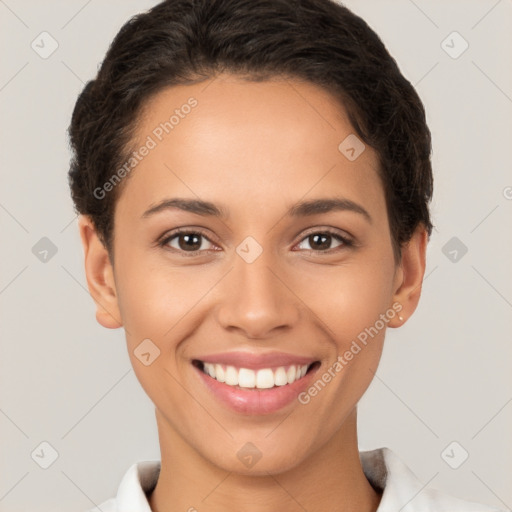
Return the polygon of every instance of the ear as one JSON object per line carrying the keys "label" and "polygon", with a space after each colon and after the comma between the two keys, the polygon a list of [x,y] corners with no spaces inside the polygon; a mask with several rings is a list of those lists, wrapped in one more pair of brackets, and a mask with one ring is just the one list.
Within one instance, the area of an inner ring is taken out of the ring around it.
{"label": "ear", "polygon": [[[423,225],[419,225],[416,229],[411,238],[401,249],[401,262],[397,268],[395,276],[393,302],[396,305],[392,308],[398,313],[389,323],[389,327],[399,327],[413,314],[418,304],[420,298],[426,263],[426,251],[428,240],[428,234]],[[398,304],[402,306],[400,310]]]}
{"label": "ear", "polygon": [[79,215],[79,228],[82,245],[84,250],[85,266],[85,270],[89,291],[96,304],[96,320],[103,326],[107,328],[120,328],[122,324],[115,285],[113,269],[107,250],[99,238],[92,220],[88,216]]}

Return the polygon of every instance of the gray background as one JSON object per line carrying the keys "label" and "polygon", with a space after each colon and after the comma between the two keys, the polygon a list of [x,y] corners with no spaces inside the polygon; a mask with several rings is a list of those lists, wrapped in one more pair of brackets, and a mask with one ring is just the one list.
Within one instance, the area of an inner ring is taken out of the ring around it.
{"label": "gray background", "polygon": [[[376,30],[424,101],[433,135],[436,189],[432,209],[436,229],[428,248],[428,264],[420,308],[401,330],[389,330],[383,358],[376,377],[360,405],[360,449],[387,446],[396,451],[423,482],[456,495],[509,510],[512,506],[512,384],[511,380],[512,278],[512,154],[512,1],[349,0],[345,3]],[[0,374],[1,511],[52,511],[85,510],[114,495],[123,474],[134,461],[160,458],[153,408],[131,370],[122,330],[107,330],[96,324],[94,304],[86,289],[82,251],[66,178],[69,155],[66,132],[75,100],[84,83],[94,75],[112,38],[130,16],[157,3],[140,0],[84,1],[0,0],[0,30],[2,61],[0,71],[1,169],[0,210],[3,249],[0,270],[1,343]],[[60,45],[53,54],[44,60],[30,46],[46,30]],[[448,36],[457,30],[470,46],[456,59],[444,50],[459,51],[463,42]],[[40,260],[46,236],[58,251]],[[46,470],[39,466],[51,462],[51,449],[39,443],[47,441],[59,456]],[[466,450],[469,458],[456,469],[462,460]]]}

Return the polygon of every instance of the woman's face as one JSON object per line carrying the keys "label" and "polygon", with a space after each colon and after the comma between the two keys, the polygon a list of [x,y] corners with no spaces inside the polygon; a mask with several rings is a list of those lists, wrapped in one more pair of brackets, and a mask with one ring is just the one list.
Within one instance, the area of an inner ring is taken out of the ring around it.
{"label": "woman's face", "polygon": [[[168,88],[149,101],[137,129],[138,158],[115,208],[113,294],[105,303],[110,314],[97,317],[105,327],[118,327],[112,318],[117,317],[126,329],[129,354],[138,379],[157,408],[158,427],[180,438],[204,458],[225,470],[256,473],[284,471],[305,460],[339,432],[369,384],[378,365],[386,327],[398,325],[398,309],[403,316],[409,306],[399,299],[404,272],[394,259],[383,188],[377,172],[377,157],[372,148],[360,146],[343,108],[322,88],[298,81],[248,82],[223,74],[211,82]],[[262,454],[254,469],[244,462],[245,455]],[[201,370],[213,368],[219,381]],[[310,369],[302,378],[299,367]]]}

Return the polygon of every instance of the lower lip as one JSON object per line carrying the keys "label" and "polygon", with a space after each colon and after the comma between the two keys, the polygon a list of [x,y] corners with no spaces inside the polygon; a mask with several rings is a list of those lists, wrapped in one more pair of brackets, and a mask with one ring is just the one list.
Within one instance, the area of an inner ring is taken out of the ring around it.
{"label": "lower lip", "polygon": [[257,415],[274,413],[285,407],[297,399],[298,395],[308,387],[318,367],[313,368],[303,377],[293,383],[266,389],[248,388],[247,390],[234,387],[220,382],[206,374],[200,369],[193,365],[193,367],[199,374],[202,380],[217,399],[238,413]]}

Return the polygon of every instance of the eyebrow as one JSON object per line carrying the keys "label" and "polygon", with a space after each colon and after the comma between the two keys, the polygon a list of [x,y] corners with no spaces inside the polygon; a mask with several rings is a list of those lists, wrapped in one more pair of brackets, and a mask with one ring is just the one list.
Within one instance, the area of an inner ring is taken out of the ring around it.
{"label": "eyebrow", "polygon": [[[320,198],[312,200],[299,202],[292,206],[285,215],[297,218],[335,211],[349,211],[357,213],[361,215],[371,224],[373,220],[367,210],[357,203],[351,200],[343,198]],[[177,209],[203,216],[211,216],[226,219],[228,218],[228,212],[225,208],[218,206],[211,202],[201,200],[178,198],[165,199],[154,205],[142,214],[142,218],[146,218],[162,211],[173,209]]]}

